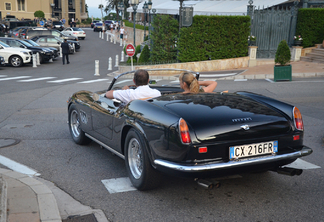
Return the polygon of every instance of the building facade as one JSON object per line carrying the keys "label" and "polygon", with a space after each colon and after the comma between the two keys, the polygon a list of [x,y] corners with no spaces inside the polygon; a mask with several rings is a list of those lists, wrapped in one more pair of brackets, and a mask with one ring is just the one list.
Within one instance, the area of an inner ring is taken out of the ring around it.
{"label": "building facade", "polygon": [[59,19],[65,18],[66,21],[71,20],[73,17],[75,21],[77,19],[80,21],[87,18],[88,16],[85,10],[85,0],[1,0],[0,5],[1,19],[8,15],[12,15],[19,19],[34,19],[34,12],[40,10],[44,12],[46,19],[50,18]]}

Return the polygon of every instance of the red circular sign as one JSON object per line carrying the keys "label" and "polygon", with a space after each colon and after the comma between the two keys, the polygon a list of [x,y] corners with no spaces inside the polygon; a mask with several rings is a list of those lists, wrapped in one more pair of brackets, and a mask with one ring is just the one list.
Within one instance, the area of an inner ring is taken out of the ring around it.
{"label": "red circular sign", "polygon": [[132,44],[128,44],[126,47],[126,54],[131,57],[135,55],[135,48]]}

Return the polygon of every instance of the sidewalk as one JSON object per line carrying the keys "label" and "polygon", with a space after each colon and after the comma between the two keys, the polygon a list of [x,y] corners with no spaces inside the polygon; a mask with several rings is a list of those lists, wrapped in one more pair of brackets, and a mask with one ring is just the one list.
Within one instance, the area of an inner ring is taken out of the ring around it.
{"label": "sidewalk", "polygon": [[0,222],[61,222],[63,218],[63,222],[79,222],[83,221],[94,222],[109,222],[101,210],[96,210],[83,205],[61,190],[52,183],[37,177],[33,177],[10,170],[2,168],[0,168]]}

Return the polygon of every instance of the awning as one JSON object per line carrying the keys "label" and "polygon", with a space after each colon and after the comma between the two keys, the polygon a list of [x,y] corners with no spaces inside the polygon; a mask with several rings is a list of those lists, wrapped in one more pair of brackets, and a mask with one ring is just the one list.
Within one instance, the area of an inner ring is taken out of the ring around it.
{"label": "awning", "polygon": [[[247,15],[247,6],[249,5],[248,0],[216,0],[212,1],[204,0],[199,1],[184,1],[183,4],[184,7],[194,7],[194,12],[193,10],[194,15]],[[152,9],[156,9],[156,14],[170,14],[175,15],[179,14],[180,2],[171,0],[152,0]],[[256,7],[266,8],[280,4],[288,0],[254,0],[253,3]],[[143,6],[145,1],[143,1],[138,5],[137,12],[139,13],[143,13]],[[127,12],[133,12],[133,7],[127,8]]]}

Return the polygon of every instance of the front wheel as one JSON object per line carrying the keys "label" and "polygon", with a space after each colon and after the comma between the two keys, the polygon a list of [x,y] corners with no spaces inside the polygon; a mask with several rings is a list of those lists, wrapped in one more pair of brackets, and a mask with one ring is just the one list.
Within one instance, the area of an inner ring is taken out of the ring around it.
{"label": "front wheel", "polygon": [[69,123],[69,127],[70,133],[74,142],[81,145],[85,145],[90,143],[91,141],[92,140],[85,136],[85,134],[81,128],[80,121],[80,116],[78,111],[75,106],[76,105],[71,105],[69,108],[68,117]]}
{"label": "front wheel", "polygon": [[18,67],[22,66],[23,62],[22,58],[20,56],[14,55],[15,56],[11,56],[10,59],[10,64],[14,67]]}
{"label": "front wheel", "polygon": [[147,190],[152,189],[158,186],[160,182],[161,178],[160,173],[155,170],[151,165],[149,159],[147,151],[145,149],[145,144],[142,138],[138,132],[132,129],[128,133],[126,138],[125,149],[125,162],[127,171],[130,179],[134,187],[140,190]]}

